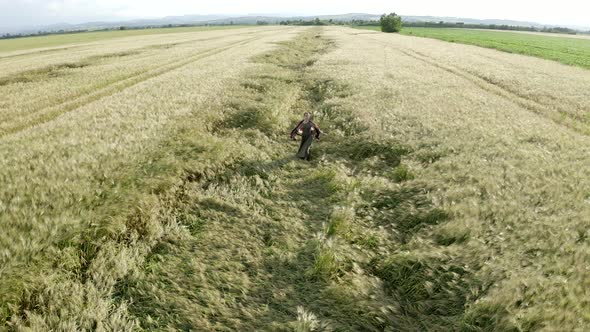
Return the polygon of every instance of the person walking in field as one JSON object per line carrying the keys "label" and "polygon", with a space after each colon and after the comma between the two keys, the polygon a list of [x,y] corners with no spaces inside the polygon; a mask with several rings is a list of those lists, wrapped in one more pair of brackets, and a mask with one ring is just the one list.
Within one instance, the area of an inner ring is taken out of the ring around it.
{"label": "person walking in field", "polygon": [[311,117],[310,113],[306,112],[304,114],[304,119],[298,123],[296,127],[292,130],[290,135],[291,139],[296,140],[295,135],[302,135],[302,140],[298,151],[296,156],[302,159],[309,161],[310,159],[310,150],[314,137],[319,140],[322,133],[317,125],[311,121]]}

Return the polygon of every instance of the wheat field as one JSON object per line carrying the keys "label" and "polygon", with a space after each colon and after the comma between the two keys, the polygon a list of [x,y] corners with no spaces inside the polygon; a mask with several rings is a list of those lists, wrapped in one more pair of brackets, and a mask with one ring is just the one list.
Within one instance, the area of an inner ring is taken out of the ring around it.
{"label": "wheat field", "polygon": [[[41,48],[0,52],[0,209],[0,330],[31,331],[134,331],[138,330],[263,331],[584,331],[590,329],[590,71],[555,62],[437,40],[335,27],[312,28],[270,26],[131,36]],[[314,144],[310,163],[293,158],[299,143],[288,141],[288,132],[307,110],[326,135]]]}

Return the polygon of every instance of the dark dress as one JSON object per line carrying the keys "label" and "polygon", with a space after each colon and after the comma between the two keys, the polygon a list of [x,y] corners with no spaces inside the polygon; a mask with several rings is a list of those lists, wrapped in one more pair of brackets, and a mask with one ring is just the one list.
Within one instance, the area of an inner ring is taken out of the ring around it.
{"label": "dark dress", "polygon": [[311,121],[306,122],[302,121],[291,131],[291,138],[294,139],[296,134],[301,133],[302,137],[301,145],[297,154],[295,155],[298,157],[305,160],[310,160],[310,150],[314,137],[318,139],[320,138],[321,130]]}

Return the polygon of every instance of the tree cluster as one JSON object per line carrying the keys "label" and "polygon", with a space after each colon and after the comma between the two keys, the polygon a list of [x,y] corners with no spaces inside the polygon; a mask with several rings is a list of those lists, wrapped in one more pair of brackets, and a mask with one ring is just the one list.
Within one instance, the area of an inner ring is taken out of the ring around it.
{"label": "tree cluster", "polygon": [[383,14],[380,19],[380,23],[382,32],[386,32],[390,33],[395,32],[400,32],[402,28],[402,20],[400,16],[395,13],[391,13],[387,15]]}

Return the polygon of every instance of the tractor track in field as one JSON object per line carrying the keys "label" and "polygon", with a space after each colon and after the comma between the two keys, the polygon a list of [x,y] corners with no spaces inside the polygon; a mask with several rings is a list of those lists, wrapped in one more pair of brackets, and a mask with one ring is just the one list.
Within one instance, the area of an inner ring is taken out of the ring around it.
{"label": "tractor track in field", "polygon": [[[449,65],[448,63],[442,64],[436,59],[421,52],[413,50],[403,50],[396,48],[389,44],[380,40],[368,37],[376,41],[385,46],[402,54],[469,81],[478,87],[485,91],[508,100],[529,111],[547,118],[560,125],[574,130],[579,133],[587,135],[589,134],[587,127],[568,123],[564,123],[563,118],[568,118],[585,124],[587,120],[577,115],[551,105],[547,105],[523,95],[517,91],[493,79],[476,72],[464,69],[457,66]],[[560,117],[552,116],[556,110]]]}
{"label": "tractor track in field", "polygon": [[35,51],[21,53],[13,54],[2,56],[0,56],[0,61],[7,59],[18,57],[24,57],[33,55],[37,55],[47,53],[62,51],[76,49],[87,45],[85,44],[81,44],[83,45],[79,45],[63,47],[52,48]]}
{"label": "tractor track in field", "polygon": [[[205,50],[187,58],[177,59],[146,71],[109,84],[103,88],[62,103],[41,109],[36,112],[22,118],[20,123],[9,125],[0,125],[0,139],[17,133],[32,127],[46,123],[55,119],[62,115],[101,99],[107,97],[148,80],[162,75],[190,64],[196,61],[213,56],[238,46],[242,46],[263,38],[265,36],[256,36],[248,39],[232,43],[228,45]],[[270,31],[264,31],[258,33],[265,33]]]}

